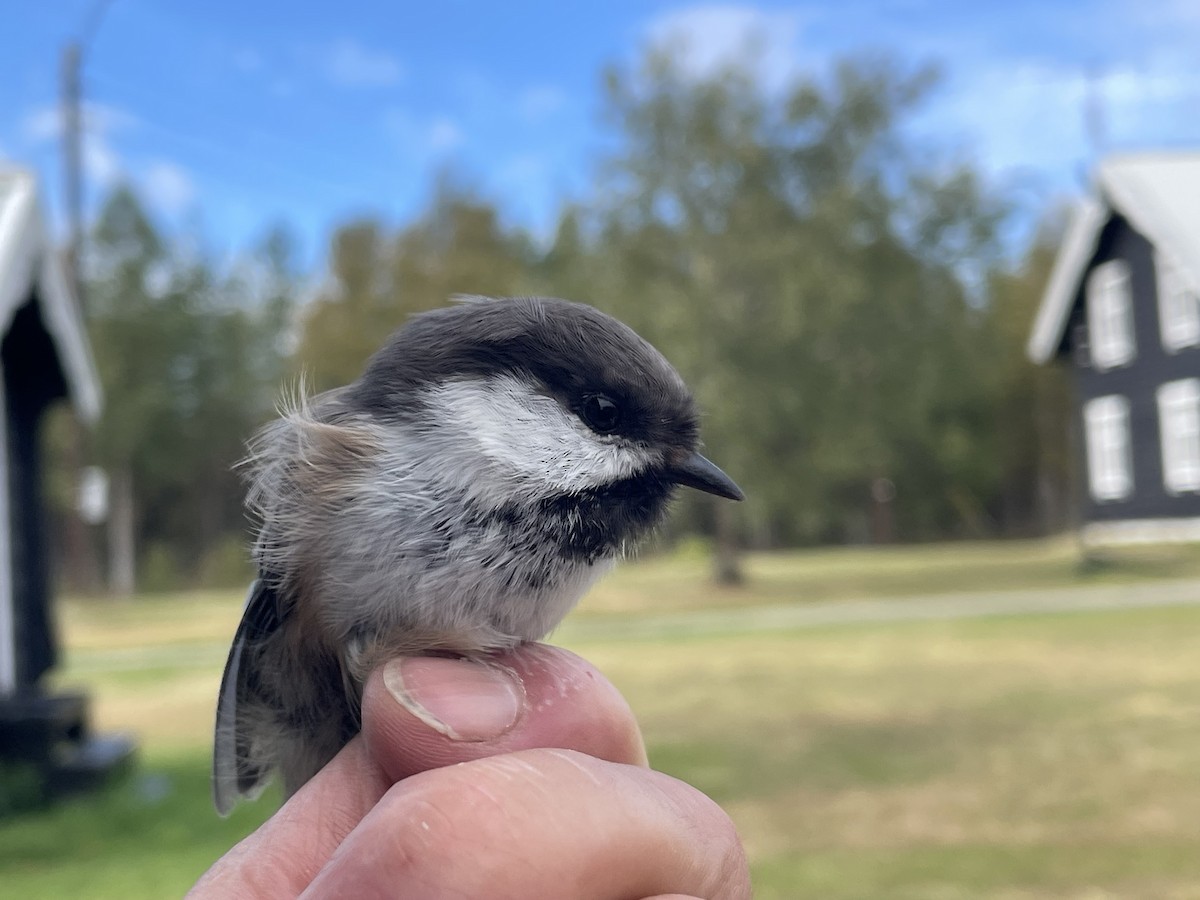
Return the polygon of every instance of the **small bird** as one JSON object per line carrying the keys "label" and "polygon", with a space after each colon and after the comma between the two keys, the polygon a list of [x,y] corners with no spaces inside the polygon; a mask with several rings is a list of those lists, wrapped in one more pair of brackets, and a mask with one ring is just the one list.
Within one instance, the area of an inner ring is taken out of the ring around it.
{"label": "small bird", "polygon": [[478,657],[542,638],[553,629],[599,577],[661,521],[675,487],[683,485],[737,501],[744,495],[734,482],[699,452],[695,402],[681,378],[661,354],[624,324],[589,306],[554,298],[473,298],[413,317],[372,357],[358,381],[308,400],[299,396],[249,444],[247,506],[259,525],[253,554],[258,571],[225,666],[218,701],[213,768],[214,801],[219,814],[226,815],[240,797],[253,798],[279,769],[286,796],[296,792],[358,732],[362,685],[374,666],[395,656],[438,652]]}

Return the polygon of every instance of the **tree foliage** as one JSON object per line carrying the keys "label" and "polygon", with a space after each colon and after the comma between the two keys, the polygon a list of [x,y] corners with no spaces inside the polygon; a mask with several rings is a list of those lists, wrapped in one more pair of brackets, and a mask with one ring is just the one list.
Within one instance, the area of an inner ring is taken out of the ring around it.
{"label": "tree foliage", "polygon": [[[222,280],[208,259],[186,255],[163,239],[132,192],[121,187],[108,200],[98,218],[92,240],[93,274],[89,287],[89,327],[107,403],[94,442],[99,461],[112,473],[116,487],[128,476],[133,490],[129,498],[114,489],[113,504],[132,503],[133,546],[156,551],[160,567],[202,575],[207,556],[227,537],[241,532],[241,488],[234,469],[247,435],[268,416],[285,363],[282,335],[291,313],[294,280],[285,231],[272,232],[252,261]],[[110,541],[121,545],[121,535],[110,535]]]}
{"label": "tree foliage", "polygon": [[366,359],[379,347],[382,339],[412,314],[445,304],[452,296],[460,294],[514,295],[526,285],[532,253],[525,237],[502,227],[495,207],[443,182],[425,214],[393,236],[387,235],[381,224],[364,220],[339,229],[332,239],[327,277],[316,300],[303,312],[297,362],[319,390],[343,384],[357,378]]}
{"label": "tree foliage", "polygon": [[842,64],[827,81],[802,80],[773,95],[744,70],[732,69],[700,81],[670,55],[651,54],[636,68],[608,73],[608,114],[621,140],[609,164],[596,248],[609,258],[599,300],[649,334],[684,370],[706,409],[705,433],[715,452],[747,484],[749,532],[777,542],[863,540],[879,512],[871,487],[881,479],[895,485],[895,500],[886,512],[899,536],[910,539],[989,532],[996,481],[994,423],[983,397],[991,378],[985,353],[995,340],[976,278],[997,269],[1004,208],[966,167],[931,167],[904,127],[933,83],[929,71],[906,72],[876,61]]}
{"label": "tree foliage", "polygon": [[1065,522],[1066,397],[1059,373],[1035,370],[1023,356],[1024,340],[1055,246],[1046,235],[1015,266],[1005,258],[1006,203],[967,164],[933,153],[912,126],[938,76],[873,58],[842,62],[825,75],[769,86],[737,64],[702,78],[667,51],[653,51],[604,75],[604,110],[610,134],[592,192],[563,209],[555,233],[543,244],[505,223],[501,208],[441,177],[424,212],[398,229],[368,219],[337,228],[313,299],[296,304],[298,280],[286,232],[276,231],[231,271],[162,237],[128,190],[110,197],[95,230],[91,326],[109,403],[96,445],[106,466],[133,472],[138,547],[163,549],[180,568],[202,578],[211,549],[241,539],[240,487],[231,471],[244,440],[267,415],[284,381],[303,371],[317,390],[354,380],[384,337],[411,314],[443,304],[455,294],[545,293],[591,302],[629,322],[674,361],[699,396],[708,451],[745,487],[751,499],[739,510],[688,496],[673,527],[761,545],[955,537],[1045,530]]}

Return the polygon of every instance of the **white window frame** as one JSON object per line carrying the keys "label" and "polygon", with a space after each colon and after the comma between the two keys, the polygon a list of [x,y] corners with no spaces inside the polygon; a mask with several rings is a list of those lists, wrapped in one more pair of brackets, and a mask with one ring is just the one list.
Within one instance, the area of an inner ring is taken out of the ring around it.
{"label": "white window frame", "polygon": [[1162,458],[1164,486],[1171,495],[1200,491],[1200,378],[1189,378],[1161,384],[1156,393],[1159,419],[1160,445]]}
{"label": "white window frame", "polygon": [[1129,403],[1126,397],[1119,395],[1109,395],[1090,400],[1084,407],[1084,420],[1089,486],[1092,497],[1098,502],[1123,501],[1133,493],[1132,449],[1129,422]]}
{"label": "white window frame", "polygon": [[1096,266],[1089,274],[1086,283],[1086,295],[1090,346],[1093,364],[1100,371],[1130,363],[1136,355],[1133,327],[1131,278],[1128,264],[1122,260],[1111,260]]}
{"label": "white window frame", "polygon": [[1161,251],[1155,251],[1155,263],[1160,331],[1164,348],[1169,352],[1175,352],[1189,347],[1200,346],[1200,299],[1181,268],[1167,255]]}

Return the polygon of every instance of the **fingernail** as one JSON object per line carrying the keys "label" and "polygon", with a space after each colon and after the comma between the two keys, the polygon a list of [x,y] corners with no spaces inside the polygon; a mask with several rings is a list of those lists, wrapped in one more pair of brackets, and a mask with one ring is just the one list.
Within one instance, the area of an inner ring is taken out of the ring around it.
{"label": "fingernail", "polygon": [[503,735],[515,725],[525,706],[525,691],[514,673],[499,667],[469,660],[435,657],[404,657],[386,662],[383,671],[384,684],[392,695],[403,707],[430,727],[454,741],[475,742],[493,740]]}

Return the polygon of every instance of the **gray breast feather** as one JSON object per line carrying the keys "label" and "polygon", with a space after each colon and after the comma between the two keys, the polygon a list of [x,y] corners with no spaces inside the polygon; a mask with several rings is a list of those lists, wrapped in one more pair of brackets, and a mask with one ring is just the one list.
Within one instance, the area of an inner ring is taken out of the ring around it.
{"label": "gray breast feather", "polygon": [[254,553],[260,572],[229,656],[220,693],[214,752],[214,795],[218,811],[227,812],[238,797],[256,794],[276,767],[282,770],[285,792],[294,791],[319,770],[357,730],[361,683],[379,661],[397,655],[440,649],[470,654],[495,650],[543,637],[614,562],[611,556],[583,559],[565,557],[535,510],[540,498],[536,490],[502,492],[486,458],[451,429],[431,430],[419,421],[383,421],[347,408],[339,391],[309,401],[298,400],[253,440],[246,468],[250,482],[248,505],[261,521]]}
{"label": "gray breast feather", "polygon": [[312,404],[300,404],[266,429],[252,446],[250,504],[262,521],[256,552],[257,563],[286,593],[320,605],[321,621],[335,642],[347,640],[363,630],[477,634],[491,628],[500,647],[544,636],[611,564],[611,558],[587,562],[564,559],[544,533],[545,519],[534,512],[542,496],[530,485],[517,492],[498,490],[499,476],[485,456],[452,429],[430,430],[419,422],[383,422],[347,411],[336,396],[323,396]]}

